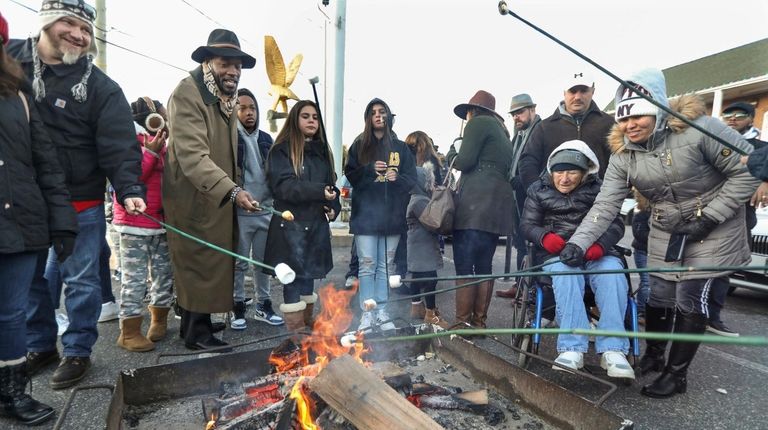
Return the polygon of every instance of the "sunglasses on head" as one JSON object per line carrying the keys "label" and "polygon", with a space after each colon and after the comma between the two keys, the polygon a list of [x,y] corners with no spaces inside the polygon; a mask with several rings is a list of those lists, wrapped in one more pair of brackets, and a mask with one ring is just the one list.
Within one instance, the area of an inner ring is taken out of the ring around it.
{"label": "sunglasses on head", "polygon": [[749,118],[748,114],[744,112],[734,112],[730,113],[726,113],[722,114],[722,119],[727,120],[732,119],[741,120]]}
{"label": "sunglasses on head", "polygon": [[63,5],[72,8],[78,9],[83,11],[91,20],[95,20],[96,14],[96,9],[92,6],[88,4],[83,0],[59,0],[53,3],[54,6],[58,6]]}

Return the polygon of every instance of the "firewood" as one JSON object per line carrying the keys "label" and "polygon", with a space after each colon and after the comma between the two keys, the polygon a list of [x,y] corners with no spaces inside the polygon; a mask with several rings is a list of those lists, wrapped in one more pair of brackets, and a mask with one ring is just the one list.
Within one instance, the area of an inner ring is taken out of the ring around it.
{"label": "firewood", "polygon": [[454,394],[454,398],[455,397],[465,400],[476,405],[488,405],[488,394],[487,390],[483,389],[481,390],[471,391]]}
{"label": "firewood", "polygon": [[310,383],[310,389],[360,430],[401,429],[441,429],[443,428],[350,356],[345,355],[334,360],[316,377]]}

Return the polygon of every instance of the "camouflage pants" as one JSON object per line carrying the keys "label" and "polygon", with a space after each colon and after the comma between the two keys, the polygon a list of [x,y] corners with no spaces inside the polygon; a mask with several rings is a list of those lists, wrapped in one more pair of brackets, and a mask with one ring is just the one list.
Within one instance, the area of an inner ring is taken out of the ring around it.
{"label": "camouflage pants", "polygon": [[121,300],[119,315],[120,319],[141,315],[143,307],[143,299],[146,295],[148,282],[151,278],[150,299],[150,305],[160,307],[170,307],[173,295],[173,278],[166,234],[143,236],[122,233],[120,237],[120,255],[122,275]]}

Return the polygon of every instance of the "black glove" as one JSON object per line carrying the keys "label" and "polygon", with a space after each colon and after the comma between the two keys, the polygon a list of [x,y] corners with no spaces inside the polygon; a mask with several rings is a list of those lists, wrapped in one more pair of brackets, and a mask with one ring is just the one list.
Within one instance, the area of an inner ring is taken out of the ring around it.
{"label": "black glove", "polygon": [[576,245],[572,243],[567,243],[559,255],[563,263],[575,267],[581,267],[584,263],[584,252],[581,248]]}
{"label": "black glove", "polygon": [[677,233],[687,235],[689,241],[695,242],[704,240],[718,224],[718,223],[705,215],[688,222],[680,222],[674,229],[674,233]]}
{"label": "black glove", "polygon": [[58,262],[62,263],[73,253],[75,242],[76,237],[71,235],[60,235],[52,234],[52,244],[53,248],[56,253]]}

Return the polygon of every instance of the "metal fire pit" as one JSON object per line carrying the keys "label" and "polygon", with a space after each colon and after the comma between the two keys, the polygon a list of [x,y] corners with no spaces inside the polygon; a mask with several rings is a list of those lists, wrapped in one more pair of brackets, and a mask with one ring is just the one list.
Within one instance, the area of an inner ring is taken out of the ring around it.
{"label": "metal fire pit", "polygon": [[[541,419],[556,428],[569,429],[632,429],[632,423],[559,386],[487,352],[461,337],[435,339],[431,341],[392,343],[383,348],[381,343],[373,345],[373,350],[366,358],[374,362],[392,360],[415,356],[423,353],[431,348],[440,359],[533,412]],[[124,414],[128,408],[218,392],[221,382],[246,382],[268,374],[271,368],[267,361],[271,349],[264,349],[238,353],[226,354],[181,362],[127,370],[119,374],[109,408],[107,430],[124,429]]]}

